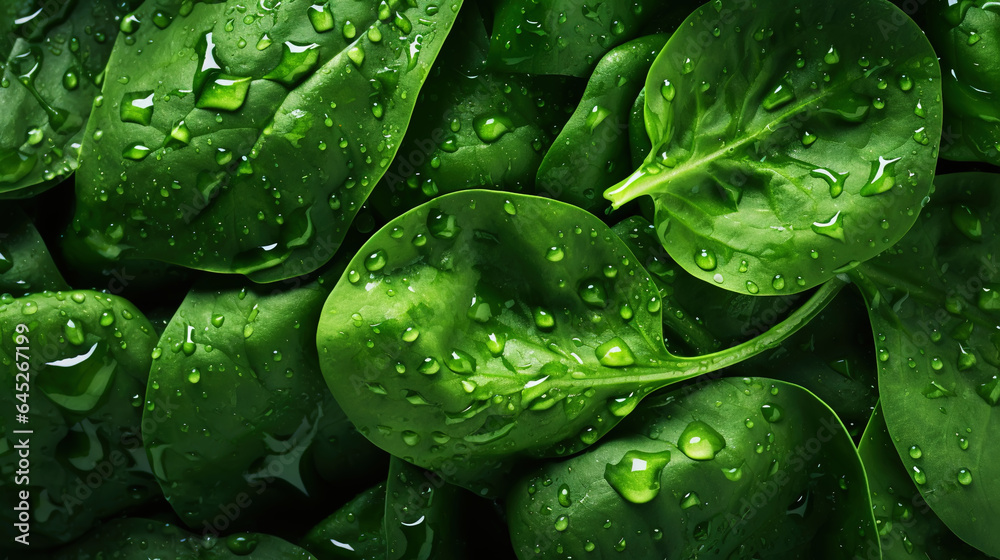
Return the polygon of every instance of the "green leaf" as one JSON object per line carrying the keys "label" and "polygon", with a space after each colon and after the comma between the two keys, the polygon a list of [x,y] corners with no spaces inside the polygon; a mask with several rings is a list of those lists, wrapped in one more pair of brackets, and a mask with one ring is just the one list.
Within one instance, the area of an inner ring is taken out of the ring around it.
{"label": "green leaf", "polygon": [[104,71],[122,20],[135,1],[115,2],[108,0],[11,0],[0,9],[0,106],[4,109],[0,116],[0,198],[21,198],[34,195],[69,177],[78,168],[81,143],[95,97],[100,93],[105,75]]}
{"label": "green leaf", "polygon": [[1000,61],[993,55],[1000,47],[1000,15],[992,4],[983,0],[956,2],[934,0],[921,7],[922,24],[941,59],[945,116],[945,134],[941,147],[942,157],[963,161],[980,161],[1000,165],[1000,111],[997,107],[995,93],[1000,87]]}
{"label": "green leaf", "polygon": [[456,513],[464,510],[462,500],[465,492],[457,487],[447,484],[444,480],[432,473],[394,457],[391,462],[386,488],[385,518],[384,523],[387,548],[387,560],[443,560],[468,558],[466,551],[466,533],[460,530],[462,519],[456,519]]}
{"label": "green leaf", "polygon": [[996,505],[1000,500],[1000,489],[994,481],[1000,476],[1000,450],[993,441],[1000,422],[1000,382],[998,378],[1000,338],[1000,262],[998,252],[1000,233],[996,226],[1000,203],[1000,183],[996,175],[965,173],[936,178],[937,195],[923,211],[917,225],[897,246],[850,273],[862,290],[868,304],[877,349],[879,390],[886,423],[899,456],[923,497],[942,521],[963,540],[990,555],[1000,556],[1000,537],[995,530]]}
{"label": "green leaf", "polygon": [[625,177],[631,167],[627,135],[629,114],[632,104],[644,84],[649,67],[667,39],[666,35],[660,34],[635,39],[612,50],[601,59],[590,78],[580,104],[545,155],[536,175],[540,192],[596,213],[604,210],[608,203],[599,195],[603,189]]}
{"label": "green leaf", "polygon": [[69,288],[56,266],[45,244],[34,225],[19,207],[8,204],[0,208],[0,246],[0,293],[23,294],[45,290],[65,290]]}
{"label": "green leaf", "polygon": [[332,5],[301,3],[252,3],[230,0],[220,3],[181,4],[180,13],[147,3],[136,14],[143,23],[130,42],[119,40],[109,67],[103,102],[89,123],[77,188],[77,211],[74,226],[94,249],[108,257],[150,258],[208,271],[242,273],[262,282],[289,278],[315,270],[330,259],[340,245],[352,221],[393,158],[405,132],[418,94],[461,4],[461,0],[431,5],[426,0],[393,6],[370,0]]}
{"label": "green leaf", "polygon": [[881,408],[876,408],[859,446],[859,452],[867,473],[874,508],[876,525],[881,542],[882,558],[886,560],[907,560],[917,557],[951,559],[984,559],[988,557],[960,540],[940,521],[921,496],[900,460],[887,430]]}
{"label": "green leaf", "polygon": [[324,386],[315,349],[315,327],[322,303],[330,291],[319,282],[276,289],[221,282],[200,285],[190,292],[172,318],[154,351],[147,398],[153,401],[170,398],[168,415],[153,407],[144,412],[144,440],[152,469],[171,506],[188,526],[227,529],[230,521],[218,527],[220,511],[232,518],[233,526],[245,527],[280,510],[290,512],[328,504],[345,480],[357,480],[379,470],[382,454],[357,433]]}
{"label": "green leaf", "polygon": [[489,56],[489,64],[498,70],[537,74],[555,74],[586,77],[598,60],[614,47],[640,35],[649,22],[667,26],[678,23],[697,3],[659,2],[651,0],[638,0],[630,2],[617,2],[558,0],[543,2],[528,0],[502,0],[497,3]]}
{"label": "green leaf", "polygon": [[[90,291],[45,292],[14,299],[7,293],[0,300],[0,378],[7,389],[0,394],[0,404],[6,412],[0,430],[0,492],[12,506],[21,503],[20,492],[28,492],[26,508],[31,513],[28,550],[51,547],[77,538],[102,518],[144,503],[159,494],[143,451],[140,431],[143,399],[156,332],[138,309],[121,298]],[[24,532],[17,527],[19,511],[7,506],[2,512],[2,548],[27,549],[14,538]],[[18,474],[22,450],[27,448],[29,468]],[[156,402],[169,410],[170,399]],[[14,430],[31,430],[30,434],[17,434]],[[24,423],[14,413],[24,414]]]}
{"label": "green leaf", "polygon": [[383,482],[361,493],[334,513],[312,528],[299,544],[321,560],[384,560],[387,552],[384,527],[384,518],[386,498],[386,483]]}
{"label": "green leaf", "polygon": [[625,245],[596,217],[574,206],[537,197],[484,191],[465,191],[440,197],[393,220],[369,240],[351,262],[324,306],[317,336],[322,370],[335,397],[362,433],[381,448],[484,495],[492,493],[517,458],[563,456],[595,443],[649,392],[668,384],[725,367],[774,345],[811,319],[844,285],[838,281],[825,286],[788,319],[763,335],[722,352],[687,358],[673,356],[662,346],[661,301],[655,285]]}
{"label": "green leaf", "polygon": [[618,555],[631,558],[879,558],[865,474],[853,443],[834,413],[810,393],[794,385],[762,378],[743,378],[700,383],[649,399],[602,443],[574,458],[546,463],[530,470],[506,495],[512,539],[520,559],[603,558]]}
{"label": "green leaf", "polygon": [[372,201],[384,216],[393,217],[441,194],[472,188],[486,188],[518,192],[533,192],[535,175],[543,155],[567,117],[578,91],[575,83],[561,77],[528,77],[491,71],[485,64],[490,39],[477,5],[472,4],[463,10],[418,99],[410,129],[396,157],[373,194]]}
{"label": "green leaf", "polygon": [[[813,287],[892,245],[910,228],[931,185],[941,128],[940,73],[936,56],[920,29],[885,0],[803,4],[792,11],[781,0],[760,0],[751,11],[736,0],[724,0],[701,7],[674,33],[652,67],[646,82],[645,126],[653,144],[652,153],[637,171],[604,194],[616,208],[645,194],[655,201],[657,231],[665,248],[689,273],[734,292],[767,295],[795,293]],[[898,20],[903,23],[885,39],[879,23]],[[711,255],[712,266],[699,267],[697,255]]]}
{"label": "green leaf", "polygon": [[54,560],[94,560],[104,558],[169,558],[177,560],[233,560],[239,558],[250,560],[268,560],[278,558],[290,560],[317,560],[314,556],[297,546],[272,535],[256,533],[236,533],[217,539],[213,536],[195,535],[169,523],[135,517],[112,520],[101,526],[81,540],[68,546],[50,557]]}

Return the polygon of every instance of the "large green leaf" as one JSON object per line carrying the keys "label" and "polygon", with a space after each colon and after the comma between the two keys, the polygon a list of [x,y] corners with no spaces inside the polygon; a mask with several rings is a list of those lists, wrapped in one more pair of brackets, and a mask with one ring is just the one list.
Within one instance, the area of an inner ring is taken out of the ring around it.
{"label": "large green leaf", "polygon": [[567,204],[531,196],[472,190],[442,196],[393,220],[369,240],[351,262],[324,306],[317,337],[323,374],[341,406],[363,434],[381,448],[482,494],[496,492],[505,472],[517,458],[563,456],[596,442],[653,389],[733,364],[774,345],[814,316],[839,291],[840,280],[823,287],[807,304],[769,332],[722,352],[686,358],[670,355],[662,343],[661,301],[656,287],[629,249],[595,216]]}
{"label": "large green leaf", "polygon": [[348,231],[351,222],[393,158],[405,133],[418,93],[461,5],[461,1],[363,2],[320,4],[305,0],[247,2],[232,0],[220,3],[171,3],[172,9],[149,2],[138,11],[139,29],[116,44],[100,105],[89,122],[77,187],[77,211],[74,226],[94,249],[109,257],[152,258],[203,270],[245,273],[258,281],[273,281],[311,272],[330,259]]}
{"label": "large green leaf", "polygon": [[958,539],[937,517],[926,503],[901,462],[887,430],[881,408],[877,408],[872,416],[859,447],[859,452],[867,473],[875,515],[876,524],[881,541],[882,559],[887,560],[909,560],[913,558],[924,558],[932,560],[986,559],[986,555]]}
{"label": "large green leaf", "polygon": [[77,167],[84,131],[95,98],[101,91],[105,68],[120,27],[129,25],[122,20],[135,0],[116,2],[109,0],[9,0],[0,7],[0,113],[0,198],[13,198],[33,195],[70,176]]}
{"label": "large green leaf", "polygon": [[470,556],[466,552],[470,532],[460,530],[468,521],[455,516],[464,509],[462,498],[469,494],[458,487],[445,483],[440,477],[397,458],[393,458],[386,487],[385,517],[384,522],[387,550],[386,560],[462,560]]}
{"label": "large green leaf", "polygon": [[386,499],[386,483],[383,482],[364,491],[331,515],[312,528],[301,541],[300,545],[311,552],[320,560],[385,560],[387,548],[383,523]]}
{"label": "large green leaf", "polygon": [[643,87],[648,69],[668,37],[664,33],[636,39],[613,49],[601,59],[590,78],[579,105],[547,152],[538,170],[537,179],[539,192],[576,205],[596,213],[604,209],[608,203],[600,195],[603,189],[625,177],[631,168],[627,130],[630,113],[634,100]]}
{"label": "large green leaf", "polygon": [[[615,208],[644,194],[655,201],[657,230],[666,250],[691,274],[735,292],[764,295],[793,293],[815,286],[892,245],[910,228],[931,185],[941,129],[940,72],[935,54],[920,29],[886,0],[803,3],[792,9],[782,0],[756,0],[752,10],[741,0],[721,0],[701,7],[674,33],[652,67],[646,82],[645,124],[654,148],[638,171],[604,193]],[[880,22],[897,19],[903,23],[885,38]]]}
{"label": "large green leaf", "polygon": [[960,1],[932,0],[922,5],[919,15],[930,40],[941,58],[945,115],[945,134],[941,146],[941,155],[949,159],[1000,164],[1000,110],[996,93],[1000,90],[1000,61],[995,54],[1000,48],[1000,11],[995,3],[983,0],[964,0]]}
{"label": "large green leaf", "polygon": [[[170,395],[173,406],[169,418],[154,421],[158,412],[154,407],[146,409],[144,438],[151,465],[163,492],[181,519],[191,527],[212,527],[219,531],[232,526],[247,527],[277,511],[300,512],[307,506],[322,507],[346,488],[345,481],[367,481],[381,469],[382,453],[356,432],[324,385],[315,350],[316,322],[329,289],[316,281],[297,288],[275,289],[218,282],[200,285],[189,293],[167,326],[154,352],[147,396],[151,403]],[[217,528],[219,515],[233,517]]]}
{"label": "large green leaf", "polygon": [[993,556],[1000,556],[1000,536],[995,529],[1000,501],[1000,449],[993,439],[1000,429],[1000,333],[1000,230],[997,225],[1000,212],[1000,182],[997,175],[959,174],[938,176],[934,201],[924,209],[916,226],[897,246],[850,273],[867,299],[877,349],[879,390],[886,423],[896,449],[922,496],[942,521],[963,540]]}
{"label": "large green leaf", "polygon": [[853,443],[834,413],[810,393],[794,385],[762,378],[743,378],[702,383],[650,398],[603,443],[574,458],[546,463],[530,470],[508,493],[507,505],[512,537],[519,559],[631,558],[684,559],[857,559],[880,558],[865,474]]}
{"label": "large green leaf", "polygon": [[0,210],[0,268],[0,293],[8,293],[19,295],[46,290],[60,290],[69,288],[53,261],[45,244],[34,225],[20,208],[10,205],[4,205]]}
{"label": "large green leaf", "polygon": [[[29,511],[28,538],[31,548],[47,548],[77,538],[101,518],[141,504],[159,494],[143,450],[141,437],[143,399],[156,332],[135,306],[120,298],[90,291],[43,292],[16,299],[6,294],[0,300],[0,380],[7,389],[0,394],[0,404],[6,412],[0,418],[0,495],[7,506],[1,511],[0,549],[27,549],[13,538],[25,532],[23,527],[16,527],[20,511]],[[161,395],[155,401],[162,415],[170,412],[174,403],[170,395]],[[18,465],[27,453],[28,469]],[[26,508],[14,508],[24,501]],[[25,435],[15,430],[31,430]]]}
{"label": "large green leaf", "polygon": [[531,77],[490,71],[486,64],[489,36],[477,5],[471,3],[462,12],[420,95],[409,131],[397,155],[372,196],[373,204],[386,216],[393,217],[438,195],[470,188],[486,188],[518,192],[533,192],[535,175],[544,154],[568,115],[566,107],[575,102],[576,83],[561,77]]}
{"label": "large green leaf", "polygon": [[585,77],[602,56],[616,46],[638,36],[653,23],[661,27],[672,27],[696,6],[697,2],[637,0],[627,2],[556,0],[541,2],[534,0],[502,0],[497,2],[489,58],[490,65],[499,70],[541,74],[557,74]]}
{"label": "large green leaf", "polygon": [[102,560],[108,558],[131,560],[159,559],[184,560],[234,560],[238,558],[248,560],[317,560],[314,556],[301,548],[277,537],[258,533],[236,533],[218,539],[211,535],[194,535],[170,523],[135,517],[113,520],[103,525],[84,538],[49,556],[49,560]]}

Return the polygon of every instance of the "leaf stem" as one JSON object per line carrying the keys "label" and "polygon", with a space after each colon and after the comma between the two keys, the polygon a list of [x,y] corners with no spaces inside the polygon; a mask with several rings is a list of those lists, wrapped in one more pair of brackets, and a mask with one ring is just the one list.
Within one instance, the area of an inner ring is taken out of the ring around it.
{"label": "leaf stem", "polygon": [[641,368],[644,369],[656,369],[654,373],[608,377],[587,380],[591,386],[630,384],[649,387],[654,390],[667,385],[728,367],[775,347],[799,330],[822,312],[849,282],[839,277],[834,277],[825,283],[800,307],[785,319],[763,333],[747,341],[727,349],[712,353],[691,357],[681,357],[673,356],[654,365]]}

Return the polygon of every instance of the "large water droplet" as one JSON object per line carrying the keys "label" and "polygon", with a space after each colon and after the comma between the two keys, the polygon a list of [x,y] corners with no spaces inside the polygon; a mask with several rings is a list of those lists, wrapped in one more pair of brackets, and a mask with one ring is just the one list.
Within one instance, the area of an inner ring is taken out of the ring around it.
{"label": "large water droplet", "polygon": [[722,435],[705,423],[700,421],[691,421],[682,433],[678,441],[678,447],[685,455],[694,460],[712,460],[718,452],[725,448],[726,443]]}
{"label": "large water droplet", "polygon": [[628,345],[620,337],[615,337],[610,340],[602,344],[595,349],[595,354],[601,364],[607,367],[626,367],[635,364],[635,357]]}
{"label": "large water droplet", "polygon": [[825,222],[815,222],[811,225],[811,229],[816,233],[845,243],[845,237],[843,223],[843,217],[842,212],[838,211],[832,218]]}
{"label": "large water droplet", "polygon": [[646,503],[654,499],[660,491],[660,476],[663,470],[670,460],[670,453],[666,451],[655,453],[650,453],[638,451],[628,451],[617,464],[608,464],[605,469],[604,478],[618,494],[627,501],[638,504]]}

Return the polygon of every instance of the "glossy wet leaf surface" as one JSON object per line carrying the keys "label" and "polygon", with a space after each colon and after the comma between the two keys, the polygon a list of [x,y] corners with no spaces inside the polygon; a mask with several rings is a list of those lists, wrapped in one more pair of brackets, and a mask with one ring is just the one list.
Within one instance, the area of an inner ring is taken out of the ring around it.
{"label": "glossy wet leaf surface", "polygon": [[[701,7],[673,34],[646,78],[645,126],[652,142],[652,153],[637,171],[604,194],[617,207],[644,194],[654,197],[657,231],[667,251],[692,275],[732,291],[754,295],[795,293],[817,285],[855,263],[869,259],[894,243],[911,227],[930,188],[941,127],[940,72],[934,53],[919,28],[887,2],[806,3],[791,9],[777,0],[758,0],[755,9],[743,9],[739,2],[719,2]],[[878,23],[899,16],[903,23],[885,38]]]}
{"label": "glossy wet leaf surface", "polygon": [[933,559],[984,559],[989,558],[960,540],[940,521],[924,500],[901,462],[887,430],[880,407],[872,417],[859,446],[859,452],[867,473],[874,509],[876,524],[881,543],[882,556],[884,560],[900,560],[922,557]]}
{"label": "glossy wet leaf surface", "polygon": [[302,547],[308,550],[321,560],[332,559],[357,560],[383,560],[386,556],[386,544],[383,520],[385,511],[386,496],[385,492],[386,484],[383,482],[364,491],[310,530],[300,543]]}
{"label": "glossy wet leaf surface", "polygon": [[907,472],[928,504],[947,526],[965,541],[991,555],[1000,554],[1000,542],[994,529],[1000,495],[994,481],[1000,474],[1000,452],[994,442],[1000,419],[1000,383],[997,376],[1000,365],[998,329],[1000,317],[996,288],[999,276],[996,217],[1000,204],[997,181],[993,175],[967,173],[938,176],[933,202],[924,209],[914,229],[896,247],[852,272],[867,300],[875,338],[879,388],[886,425]]}
{"label": "glossy wet leaf surface", "polygon": [[237,508],[240,515],[231,523],[243,528],[280,510],[287,516],[325,504],[344,493],[337,485],[344,478],[364,478],[377,473],[385,457],[357,432],[324,386],[315,351],[315,325],[332,281],[325,286],[317,282],[278,289],[248,286],[231,282],[202,283],[190,292],[170,321],[155,350],[146,400],[170,399],[172,406],[167,417],[147,403],[145,441],[153,472],[175,512],[192,528],[215,523],[221,507]]}
{"label": "glossy wet leaf surface", "polygon": [[443,560],[467,558],[466,540],[468,534],[460,530],[463,523],[455,518],[455,512],[463,510],[462,498],[468,494],[458,487],[448,484],[435,474],[410,464],[395,457],[391,463],[386,489],[385,530],[387,549],[387,560]]}
{"label": "glossy wet leaf surface", "polygon": [[573,458],[545,463],[532,469],[510,489],[507,498],[512,539],[520,559],[586,558],[596,550],[600,557],[612,557],[612,550],[628,558],[878,558],[878,551],[864,471],[850,438],[833,412],[811,394],[794,385],[763,378],[712,380],[651,397],[602,443]]}
{"label": "glossy wet leaf surface", "polygon": [[[312,271],[331,259],[356,214],[393,158],[405,133],[417,96],[462,2],[455,0],[431,7],[427,2],[383,6],[372,0],[324,5],[302,0],[244,4],[232,0],[154,14],[158,7],[147,3],[136,15],[143,23],[133,35],[135,43],[119,42],[107,75],[103,102],[90,122],[77,187],[78,206],[74,226],[95,250],[110,257],[152,258],[203,270],[245,273],[258,281],[276,281]],[[140,70],[153,65],[158,72]]]}
{"label": "glossy wet leaf surface", "polygon": [[826,286],[795,317],[767,335],[769,340],[753,340],[721,353],[681,359],[668,353],[662,344],[661,301],[655,285],[627,247],[596,217],[577,208],[538,197],[472,190],[440,197],[390,222],[364,245],[332,292],[321,315],[317,339],[324,376],[340,404],[366,437],[382,448],[426,468],[445,473],[447,479],[481,493],[490,493],[516,458],[558,456],[575,452],[593,443],[630,412],[644,395],[656,388],[723,367],[766,349],[794,330],[835,295],[840,286]]}
{"label": "glossy wet leaf surface", "polygon": [[669,27],[680,21],[697,4],[640,0],[629,2],[575,2],[568,0],[537,2],[526,0],[502,0],[496,4],[489,60],[490,64],[498,70],[530,73],[587,76],[603,55],[616,46],[642,34],[643,30],[659,25]]}
{"label": "glossy wet leaf surface", "polygon": [[947,2],[943,0],[935,0],[922,5],[919,14],[922,24],[942,61],[943,93],[945,113],[945,136],[942,142],[941,153],[944,158],[965,161],[980,161],[995,164],[1000,163],[1000,113],[997,107],[997,95],[1000,90],[1000,64],[995,54],[1000,46],[1000,13],[992,2],[982,1]]}
{"label": "glossy wet leaf surface", "polygon": [[177,560],[229,560],[240,558],[251,560],[267,560],[279,558],[290,560],[317,560],[314,556],[297,546],[272,535],[256,533],[236,533],[223,537],[193,534],[173,524],[160,521],[134,517],[113,520],[97,529],[79,541],[62,549],[50,557],[54,560],[100,560],[106,558],[120,558],[124,560],[136,560],[154,558]]}
{"label": "glossy wet leaf surface", "polygon": [[60,290],[69,288],[56,266],[45,244],[34,225],[25,213],[16,206],[6,205],[0,209],[0,265],[0,293],[8,293],[21,295],[46,290]]}
{"label": "glossy wet leaf surface", "polygon": [[[35,549],[64,543],[83,534],[99,519],[144,503],[160,494],[145,458],[140,431],[143,401],[152,350],[157,338],[151,324],[135,306],[120,298],[90,291],[44,292],[16,299],[7,294],[0,298],[0,361],[4,383],[9,389],[0,396],[1,404],[10,412],[0,430],[0,493],[13,500],[18,490],[28,490],[32,519],[29,543]],[[6,507],[3,513],[3,547],[23,546],[14,542],[16,511]],[[28,480],[18,482],[19,438],[27,438],[31,458]],[[27,424],[16,423],[15,407],[25,402],[16,396],[27,392]],[[29,363],[28,390],[15,390],[26,378],[14,375],[22,371],[17,363]],[[29,436],[12,433],[20,428],[34,431]],[[27,327],[27,333],[16,330],[21,323]]]}
{"label": "glossy wet leaf surface", "polygon": [[613,49],[600,60],[590,77],[582,100],[545,155],[537,174],[539,192],[599,214],[608,205],[601,195],[603,190],[626,176],[632,168],[629,156],[628,132],[630,111],[635,98],[643,87],[648,69],[668,38],[664,33],[636,39]]}
{"label": "glossy wet leaf surface", "polygon": [[104,77],[103,73],[123,19],[136,1],[116,2],[109,0],[73,1],[10,0],[0,8],[0,33],[4,34],[0,47],[0,155],[0,198],[16,198],[33,195],[72,175],[78,166],[84,132],[94,99],[99,95]]}
{"label": "glossy wet leaf surface", "polygon": [[539,164],[578,98],[580,81],[561,77],[527,76],[492,71],[486,64],[489,36],[478,5],[472,4],[463,10],[417,102],[410,130],[394,160],[373,195],[372,202],[385,216],[393,217],[436,196],[463,189],[484,188],[517,192],[533,192]]}

